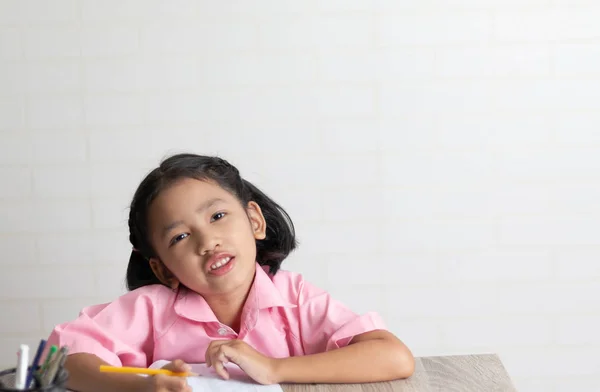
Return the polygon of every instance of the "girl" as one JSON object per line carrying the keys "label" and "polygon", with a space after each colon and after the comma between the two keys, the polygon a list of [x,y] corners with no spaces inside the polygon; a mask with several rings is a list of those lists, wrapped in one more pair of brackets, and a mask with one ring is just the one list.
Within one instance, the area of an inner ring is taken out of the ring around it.
{"label": "girl", "polygon": [[165,367],[178,372],[189,371],[189,363],[205,363],[224,379],[229,377],[225,364],[232,362],[258,383],[350,383],[371,382],[409,377],[414,371],[414,359],[408,348],[385,328],[379,316],[373,312],[359,316],[318,288],[305,281],[300,274],[280,270],[281,263],[296,246],[294,227],[289,217],[281,207],[250,183],[240,177],[238,170],[222,158],[181,154],[166,159],[142,181],[132,200],[129,217],[130,241],[133,247],[126,275],[129,292],[113,302],[84,308],[76,320],[56,326],[49,339],[49,343],[69,347],[69,356],[65,365],[70,373],[68,388],[83,392],[104,391],[189,391],[185,378],[165,376],[141,377],[134,375],[99,373],[99,365],[146,367],[160,359],[172,361]]}

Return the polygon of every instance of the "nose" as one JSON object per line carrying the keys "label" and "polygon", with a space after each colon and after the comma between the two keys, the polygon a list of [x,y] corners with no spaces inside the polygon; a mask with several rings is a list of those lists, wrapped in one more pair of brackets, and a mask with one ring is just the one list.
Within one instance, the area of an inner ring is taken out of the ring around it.
{"label": "nose", "polygon": [[215,252],[217,248],[221,245],[221,240],[219,235],[213,230],[204,230],[201,232],[199,231],[195,237],[198,238],[197,249],[198,254],[203,256]]}

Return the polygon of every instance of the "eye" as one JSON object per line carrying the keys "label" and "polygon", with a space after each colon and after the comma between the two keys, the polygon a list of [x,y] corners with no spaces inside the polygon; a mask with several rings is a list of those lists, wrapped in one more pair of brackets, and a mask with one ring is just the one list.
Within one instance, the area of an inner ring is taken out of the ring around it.
{"label": "eye", "polygon": [[182,233],[172,239],[170,245],[173,245],[177,243],[187,237],[190,234],[184,233]]}
{"label": "eye", "polygon": [[219,212],[215,214],[211,217],[211,222],[213,222],[222,219],[226,214],[223,212]]}

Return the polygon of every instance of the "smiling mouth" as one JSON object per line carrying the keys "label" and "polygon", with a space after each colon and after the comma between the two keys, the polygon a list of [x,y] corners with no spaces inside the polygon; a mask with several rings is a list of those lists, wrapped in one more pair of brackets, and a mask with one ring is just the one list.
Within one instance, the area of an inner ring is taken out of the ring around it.
{"label": "smiling mouth", "polygon": [[217,270],[228,264],[232,259],[232,257],[226,257],[219,259],[219,260],[210,266],[210,270],[213,271]]}

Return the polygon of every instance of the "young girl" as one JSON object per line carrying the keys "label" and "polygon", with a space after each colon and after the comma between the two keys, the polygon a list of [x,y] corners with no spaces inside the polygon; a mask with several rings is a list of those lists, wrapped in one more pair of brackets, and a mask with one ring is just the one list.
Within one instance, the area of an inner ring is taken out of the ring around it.
{"label": "young girl", "polygon": [[99,373],[99,365],[146,367],[158,360],[172,360],[166,367],[177,372],[189,371],[189,363],[205,363],[224,379],[229,377],[225,364],[232,362],[258,383],[353,383],[381,381],[409,377],[414,371],[414,359],[408,348],[385,328],[379,316],[374,313],[358,316],[327,293],[305,281],[300,274],[280,270],[281,263],[296,246],[294,227],[289,217],[281,207],[250,183],[240,177],[239,171],[224,159],[181,153],[166,159],[142,181],[132,200],[129,217],[130,241],[133,247],[126,275],[129,292],[110,303],[86,307],[76,320],[56,326],[49,339],[49,344],[68,346],[70,354],[65,365],[70,373],[68,388],[83,392],[104,391],[189,391],[185,378],[166,376],[141,377],[136,375]]}

